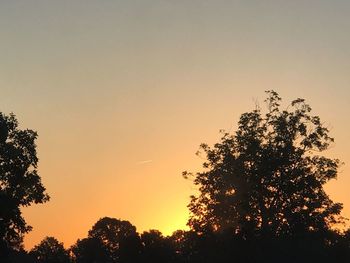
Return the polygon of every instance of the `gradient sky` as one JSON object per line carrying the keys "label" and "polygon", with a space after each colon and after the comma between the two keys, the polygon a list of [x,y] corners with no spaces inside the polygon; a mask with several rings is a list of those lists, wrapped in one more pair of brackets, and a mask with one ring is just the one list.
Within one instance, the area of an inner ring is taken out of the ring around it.
{"label": "gradient sky", "polygon": [[350,217],[349,175],[350,155],[349,131],[350,127],[350,2],[345,0],[273,1],[231,1],[181,0],[175,1],[59,0],[5,0],[0,2],[0,112],[15,112],[22,127],[39,131],[38,150],[40,175],[51,197],[51,201],[43,205],[34,205],[24,210],[24,217],[35,229],[25,237],[25,247],[30,248],[45,236],[54,236],[69,246],[79,238],[83,238],[98,219],[107,216],[129,220],[140,231],[156,228],[167,234],[177,229],[184,228],[188,217],[187,205],[194,188],[191,182],[183,179],[180,173],[185,170],[198,171],[203,160],[195,155],[201,142],[214,143],[220,138],[219,129],[234,131],[240,114],[253,109],[256,101],[263,102],[265,89],[275,89],[287,102],[298,97],[306,98],[316,114],[329,126],[336,141],[329,153],[345,162],[337,180],[326,186],[333,200],[345,203],[344,215]]}

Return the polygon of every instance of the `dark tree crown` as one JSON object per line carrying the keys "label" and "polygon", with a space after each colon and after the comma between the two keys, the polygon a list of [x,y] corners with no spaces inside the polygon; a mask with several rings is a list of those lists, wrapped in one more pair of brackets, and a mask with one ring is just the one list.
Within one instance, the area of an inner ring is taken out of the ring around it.
{"label": "dark tree crown", "polygon": [[37,132],[28,129],[22,130],[18,128],[18,122],[14,114],[6,115],[0,112],[0,238],[1,246],[0,250],[4,250],[7,248],[19,249],[22,243],[23,235],[32,229],[25,221],[21,214],[21,207],[28,206],[34,203],[42,203],[48,201],[49,197],[46,193],[40,177],[37,171],[38,158],[37,157],[36,146]]}
{"label": "dark tree crown", "polygon": [[193,174],[184,171],[185,178],[192,175],[199,190],[199,195],[191,197],[189,208],[192,214],[188,223],[191,228],[197,232],[229,230],[247,237],[252,236],[276,236],[287,235],[291,236],[310,231],[327,231],[333,224],[341,222],[340,213],[342,209],[342,204],[332,202],[323,187],[325,183],[336,177],[340,160],[328,158],[320,154],[335,140],[328,135],[329,131],[323,124],[318,116],[310,115],[311,107],[302,99],[295,99],[286,110],[280,107],[281,99],[275,91],[266,91],[268,96],[266,100],[267,111],[263,112],[259,107],[252,111],[241,115],[236,133],[230,134],[224,132],[220,142],[211,147],[205,144],[201,144],[201,149],[207,158],[203,165],[204,171]]}

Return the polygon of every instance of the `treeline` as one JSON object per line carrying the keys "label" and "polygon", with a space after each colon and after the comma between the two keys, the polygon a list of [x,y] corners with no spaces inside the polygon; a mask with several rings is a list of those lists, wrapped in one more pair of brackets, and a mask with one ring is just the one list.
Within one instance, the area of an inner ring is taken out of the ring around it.
{"label": "treeline", "polygon": [[319,117],[311,115],[311,107],[299,98],[283,109],[279,95],[273,91],[267,91],[266,108],[264,112],[257,104],[254,110],[241,115],[236,132],[232,133],[224,132],[220,141],[211,147],[205,144],[201,145],[199,154],[204,156],[203,170],[196,173],[184,172],[182,176],[193,181],[198,190],[197,194],[190,197],[189,209],[191,214],[188,223],[191,231],[176,231],[172,236],[164,237],[159,231],[153,230],[139,234],[130,222],[106,217],[99,220],[90,230],[87,237],[78,241],[67,250],[53,237],[46,238],[29,252],[23,250],[23,236],[31,230],[21,215],[21,207],[48,201],[49,197],[37,173],[36,141],[37,133],[30,130],[20,130],[14,114],[7,116],[0,113],[0,262],[57,263],[123,263],[146,262],[183,263],[229,262],[256,263],[350,262],[350,230],[345,231],[335,230],[335,226],[342,226],[344,230],[346,220],[341,214],[344,205],[332,201],[324,189],[324,184],[337,177],[338,169],[342,164],[338,159],[329,158],[322,154],[335,140],[329,136],[329,131]]}
{"label": "treeline", "polygon": [[340,262],[349,262],[350,256],[350,232],[341,233],[334,231],[329,231],[325,233],[306,232],[298,237],[288,238],[259,238],[247,240],[239,234],[233,235],[231,231],[217,232],[199,234],[192,231],[176,231],[170,236],[164,237],[160,231],[154,230],[147,231],[140,234],[136,232],[136,228],[129,222],[106,217],[99,220],[88,233],[87,237],[79,240],[68,249],[64,248],[63,244],[53,237],[47,237],[28,252],[22,249],[10,252],[6,260],[0,262],[25,263],[133,263],[153,263],[158,262],[162,263],[239,262],[251,263],[264,262],[283,262],[287,263],[298,262]]}

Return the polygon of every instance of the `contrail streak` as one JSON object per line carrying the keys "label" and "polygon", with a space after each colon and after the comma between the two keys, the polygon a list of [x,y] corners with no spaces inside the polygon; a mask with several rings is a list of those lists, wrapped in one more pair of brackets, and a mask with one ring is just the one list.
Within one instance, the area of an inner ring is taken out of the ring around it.
{"label": "contrail streak", "polygon": [[140,161],[135,164],[140,165],[150,163],[154,161],[152,160],[143,160],[145,161]]}

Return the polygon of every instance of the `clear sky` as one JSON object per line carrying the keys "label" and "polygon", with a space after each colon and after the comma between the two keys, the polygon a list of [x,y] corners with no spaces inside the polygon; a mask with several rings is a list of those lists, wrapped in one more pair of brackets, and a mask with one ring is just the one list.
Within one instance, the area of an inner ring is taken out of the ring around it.
{"label": "clear sky", "polygon": [[234,130],[240,114],[253,108],[256,101],[261,101],[265,98],[264,90],[275,89],[287,102],[298,97],[306,98],[316,114],[329,126],[336,141],[329,153],[346,163],[340,170],[339,179],[326,187],[333,200],[344,202],[344,215],[350,217],[350,198],[348,191],[350,184],[350,144],[349,140],[350,118],[350,2],[346,0],[273,1],[171,0],[148,1],[88,0],[5,0],[0,2],[0,111],[16,113],[22,128],[35,129],[39,134],[38,142],[39,169],[43,182],[51,196],[51,201],[43,205],[34,205],[24,210],[24,217],[35,229],[25,237],[26,248],[30,248],[47,235],[54,236],[69,246],[79,238],[85,237],[89,229],[100,217],[107,216],[129,220],[140,231],[156,228],[167,234],[184,227],[188,216],[189,195],[195,193],[192,183],[183,179],[180,173],[185,170],[198,171],[202,160],[194,154],[201,142],[214,143],[220,138],[219,129]]}

